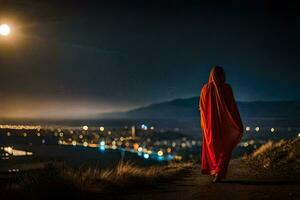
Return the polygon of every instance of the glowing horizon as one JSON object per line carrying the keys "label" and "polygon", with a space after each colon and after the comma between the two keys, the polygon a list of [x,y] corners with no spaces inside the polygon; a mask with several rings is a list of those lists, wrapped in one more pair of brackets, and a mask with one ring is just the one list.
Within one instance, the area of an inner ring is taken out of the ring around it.
{"label": "glowing horizon", "polygon": [[123,104],[121,105],[114,105],[113,103],[84,99],[86,100],[74,100],[66,98],[65,99],[43,98],[35,98],[16,97],[12,98],[4,98],[0,99],[0,105],[3,107],[0,111],[0,118],[5,119],[69,119],[90,118],[95,117],[104,113],[110,112],[114,112],[125,111],[135,107],[136,106]]}

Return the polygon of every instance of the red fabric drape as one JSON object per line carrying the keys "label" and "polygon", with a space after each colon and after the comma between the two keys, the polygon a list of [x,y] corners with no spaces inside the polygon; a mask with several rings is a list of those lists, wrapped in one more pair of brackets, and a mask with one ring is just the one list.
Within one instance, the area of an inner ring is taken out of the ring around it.
{"label": "red fabric drape", "polygon": [[200,106],[202,134],[202,155],[201,170],[203,174],[219,174],[220,177],[225,178],[232,151],[239,142],[243,133],[243,126],[237,106],[230,85],[225,83],[225,73],[221,67],[214,67],[211,72],[208,83],[204,85],[201,91],[199,106]]}

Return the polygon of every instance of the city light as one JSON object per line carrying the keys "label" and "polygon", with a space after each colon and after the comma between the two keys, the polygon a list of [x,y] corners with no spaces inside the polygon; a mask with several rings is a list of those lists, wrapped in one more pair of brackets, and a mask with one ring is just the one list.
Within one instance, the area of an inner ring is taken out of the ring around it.
{"label": "city light", "polygon": [[143,130],[148,130],[148,127],[144,124],[142,124],[141,127]]}
{"label": "city light", "polygon": [[161,150],[157,152],[158,156],[163,156],[163,150],[162,152]]}
{"label": "city light", "polygon": [[274,130],[276,129],[272,128],[269,130],[273,133],[276,131]]}
{"label": "city light", "polygon": [[21,150],[18,150],[13,148],[9,146],[10,147],[4,147],[3,151],[4,150],[6,153],[7,151],[7,157],[8,155],[9,154],[15,156],[23,156],[34,155],[32,154],[34,153]]}
{"label": "city light", "polygon": [[13,150],[13,148],[11,147],[5,147],[4,150],[10,154],[12,154]]}
{"label": "city light", "polygon": [[74,145],[75,147],[77,143],[74,139],[72,142],[73,147]]}
{"label": "city light", "polygon": [[27,125],[0,125],[0,129],[8,129],[23,130],[21,129],[29,130],[33,130],[37,129],[35,130],[41,129],[41,126]]}
{"label": "city light", "polygon": [[149,154],[144,154],[144,158],[147,159],[149,158]]}
{"label": "city light", "polygon": [[105,145],[102,145],[98,148],[102,151],[106,150],[105,149]]}
{"label": "city light", "polygon": [[19,172],[19,169],[9,169],[8,172]]}
{"label": "city light", "polygon": [[143,148],[143,152],[146,153],[148,152],[147,148]]}
{"label": "city light", "polygon": [[136,152],[137,151],[139,147],[140,146],[136,143],[133,144],[133,148]]}
{"label": "city light", "polygon": [[[193,138],[183,136],[179,138],[171,138],[169,139],[152,137],[152,134],[146,134],[149,133],[153,133],[150,126],[148,127],[144,124],[142,125],[144,137],[141,137],[139,132],[134,138],[132,134],[131,126],[122,127],[119,129],[112,129],[115,134],[109,134],[110,131],[105,129],[107,131],[107,135],[103,135],[98,132],[104,130],[104,126],[96,127],[90,127],[84,126],[76,128],[71,131],[71,127],[62,127],[58,128],[44,127],[42,133],[39,131],[41,127],[40,126],[18,125],[0,125],[0,130],[2,129],[3,134],[12,137],[27,137],[28,143],[34,143],[30,140],[36,137],[40,137],[39,140],[44,145],[46,142],[45,138],[57,136],[60,137],[55,139],[57,145],[68,145],[79,146],[78,148],[88,147],[99,148],[99,151],[103,152],[106,148],[111,149],[118,149],[129,152],[135,153],[145,159],[153,159],[161,161],[180,160],[187,157],[192,159],[192,153],[188,154],[189,151],[201,147],[202,142]],[[267,132],[280,135],[280,128],[272,127],[252,126],[251,129],[255,132],[262,132],[262,136],[269,137]],[[249,138],[248,142],[244,140],[239,143],[239,147],[246,149],[254,149],[260,146],[265,140],[257,140],[253,138]],[[246,126],[245,130],[250,132],[250,126]],[[300,133],[298,129],[295,136],[300,137]],[[88,135],[84,130],[91,130]],[[161,128],[156,131],[161,133]],[[8,156],[12,155],[6,152]],[[49,143],[53,140],[50,138]],[[267,130],[266,133],[262,131]]]}
{"label": "city light", "polygon": [[105,129],[102,125],[99,129],[102,133]]}
{"label": "city light", "polygon": [[88,130],[88,126],[84,125],[86,126],[83,126],[83,130],[87,131]]}
{"label": "city light", "polygon": [[175,155],[174,158],[174,159],[178,161],[182,160],[182,156]]}
{"label": "city light", "polygon": [[171,149],[172,150],[169,146],[167,149],[168,154],[169,153],[171,153]]}
{"label": "city light", "polygon": [[96,144],[90,143],[89,145],[88,143],[88,147],[90,147],[95,148],[99,146]]}
{"label": "city light", "polygon": [[138,147],[138,152],[142,152],[143,150],[143,148],[142,147]]}
{"label": "city light", "polygon": [[7,36],[11,33],[11,29],[9,25],[5,24],[1,24],[0,27],[0,35],[5,36]]}
{"label": "city light", "polygon": [[83,144],[84,147],[87,147],[88,145],[87,141],[86,143],[85,141]]}

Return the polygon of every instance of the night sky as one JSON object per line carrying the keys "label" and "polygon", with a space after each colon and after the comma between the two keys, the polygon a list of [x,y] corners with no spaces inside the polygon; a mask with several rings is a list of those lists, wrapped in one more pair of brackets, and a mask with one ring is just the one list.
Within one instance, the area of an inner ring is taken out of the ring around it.
{"label": "night sky", "polygon": [[103,112],[126,110],[156,102],[199,95],[201,87],[207,80],[212,65],[222,65],[227,73],[228,82],[232,85],[236,99],[242,101],[265,100],[300,100],[299,86],[300,82],[299,50],[300,20],[299,8],[290,1],[253,0],[249,1],[211,1],[178,1],[114,0],[103,3],[92,3],[92,1],[71,1],[8,0],[0,2],[0,24],[5,23],[12,25],[12,33],[8,38],[0,37],[0,118],[14,117],[43,118],[70,118],[83,117]]}

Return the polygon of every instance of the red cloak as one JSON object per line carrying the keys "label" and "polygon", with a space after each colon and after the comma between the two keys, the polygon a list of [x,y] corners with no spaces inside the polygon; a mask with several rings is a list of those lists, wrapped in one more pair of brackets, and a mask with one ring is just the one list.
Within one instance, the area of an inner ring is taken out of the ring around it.
{"label": "red cloak", "polygon": [[232,151],[239,142],[243,133],[243,126],[237,106],[230,85],[225,83],[225,75],[224,70],[220,67],[214,67],[211,71],[209,79],[209,82],[204,85],[201,91],[199,106],[201,115],[202,139],[202,153],[201,172],[204,174],[219,174],[220,178],[225,178]]}

